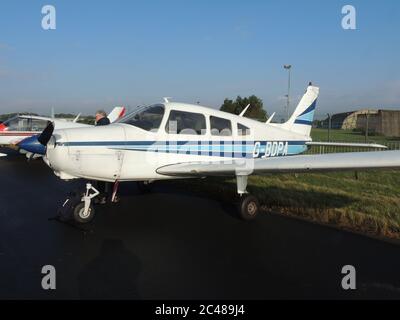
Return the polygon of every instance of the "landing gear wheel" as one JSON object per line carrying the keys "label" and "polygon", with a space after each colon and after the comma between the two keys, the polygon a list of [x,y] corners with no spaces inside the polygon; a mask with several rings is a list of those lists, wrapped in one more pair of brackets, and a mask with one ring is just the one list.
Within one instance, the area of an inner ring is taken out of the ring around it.
{"label": "landing gear wheel", "polygon": [[251,220],[255,219],[259,211],[260,206],[257,198],[251,195],[243,195],[240,200],[239,209],[239,214],[241,219],[246,220]]}
{"label": "landing gear wheel", "polygon": [[85,204],[86,203],[82,202],[75,206],[75,208],[73,210],[73,217],[75,221],[81,224],[83,224],[91,222],[93,219],[95,214],[95,210],[93,206],[94,205],[90,205],[87,213],[85,215]]}
{"label": "landing gear wheel", "polygon": [[137,184],[138,190],[142,193],[149,193],[151,192],[153,188],[152,183],[140,181],[138,181]]}

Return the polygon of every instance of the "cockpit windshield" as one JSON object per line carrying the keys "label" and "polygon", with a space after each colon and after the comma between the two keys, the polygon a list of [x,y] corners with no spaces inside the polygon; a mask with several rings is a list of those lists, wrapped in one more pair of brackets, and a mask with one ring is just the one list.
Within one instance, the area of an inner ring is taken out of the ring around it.
{"label": "cockpit windshield", "polygon": [[14,117],[9,119],[2,123],[4,128],[5,126],[5,130],[10,131],[31,131],[40,132],[44,130],[44,129],[47,125],[47,121],[43,119],[33,119],[28,117],[16,116]]}
{"label": "cockpit windshield", "polygon": [[29,131],[30,129],[29,122],[27,118],[20,118],[19,116],[15,116],[15,117],[9,119],[2,124],[7,128],[8,131]]}
{"label": "cockpit windshield", "polygon": [[147,131],[157,131],[160,126],[165,112],[165,108],[163,104],[158,104],[139,108],[133,111],[124,117],[117,121],[119,123],[123,123],[131,125],[138,127]]}

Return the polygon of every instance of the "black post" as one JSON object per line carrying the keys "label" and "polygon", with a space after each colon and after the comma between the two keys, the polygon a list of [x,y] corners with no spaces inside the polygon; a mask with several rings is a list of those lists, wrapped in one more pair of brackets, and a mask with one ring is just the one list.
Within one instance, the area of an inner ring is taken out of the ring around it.
{"label": "black post", "polygon": [[369,111],[367,111],[366,118],[366,123],[365,138],[365,143],[367,143],[368,139],[369,123]]}
{"label": "black post", "polygon": [[328,142],[330,142],[330,136],[331,122],[331,116],[328,112],[327,116],[328,114]]}

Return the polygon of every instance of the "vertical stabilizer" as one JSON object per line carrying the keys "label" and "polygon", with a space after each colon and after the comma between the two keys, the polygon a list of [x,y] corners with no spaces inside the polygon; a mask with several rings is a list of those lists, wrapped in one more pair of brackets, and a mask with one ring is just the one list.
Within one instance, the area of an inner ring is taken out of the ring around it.
{"label": "vertical stabilizer", "polygon": [[123,107],[115,107],[108,115],[108,117],[111,123],[112,123],[123,117],[125,114],[126,108],[122,106]]}
{"label": "vertical stabilizer", "polygon": [[290,118],[286,123],[279,125],[283,128],[309,137],[311,131],[317,100],[319,93],[319,88],[314,86],[310,84],[307,89],[306,93],[304,94],[297,107]]}

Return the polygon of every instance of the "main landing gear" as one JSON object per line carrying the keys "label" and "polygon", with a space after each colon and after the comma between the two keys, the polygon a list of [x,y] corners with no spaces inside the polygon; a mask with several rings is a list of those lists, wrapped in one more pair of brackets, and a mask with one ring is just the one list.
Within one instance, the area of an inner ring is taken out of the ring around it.
{"label": "main landing gear", "polygon": [[246,191],[247,185],[248,176],[244,175],[239,175],[235,178],[237,179],[237,191],[240,196],[240,200],[238,208],[239,210],[239,215],[241,219],[246,220],[251,220],[255,219],[259,212],[260,205],[258,199],[254,196],[250,194]]}

